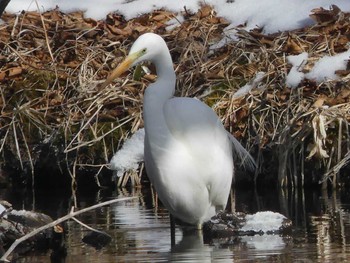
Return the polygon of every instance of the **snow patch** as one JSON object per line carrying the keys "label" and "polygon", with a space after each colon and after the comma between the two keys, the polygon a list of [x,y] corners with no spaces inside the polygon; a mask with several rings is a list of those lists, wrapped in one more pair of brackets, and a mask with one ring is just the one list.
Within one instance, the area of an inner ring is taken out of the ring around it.
{"label": "snow patch", "polygon": [[179,15],[178,15],[174,18],[173,18],[166,22],[166,26],[167,25],[165,29],[167,30],[165,31],[170,31],[179,26],[185,21],[185,19],[181,14]]}
{"label": "snow patch", "polygon": [[292,67],[286,78],[286,85],[289,87],[293,88],[297,87],[304,78],[305,74],[301,71],[305,65],[307,61],[308,57],[308,53],[307,52],[303,52],[303,53],[294,56],[294,55],[287,56],[287,59],[288,63],[292,64]]}
{"label": "snow patch", "polygon": [[2,205],[0,203],[0,217],[1,215],[4,211],[6,211],[6,208]]}
{"label": "snow patch", "polygon": [[314,65],[310,72],[305,74],[306,73],[301,72],[306,63],[309,55],[305,52],[295,56],[288,56],[287,59],[288,63],[292,64],[292,67],[286,78],[286,85],[289,87],[294,88],[298,86],[301,81],[305,78],[316,81],[318,83],[329,80],[336,80],[340,78],[336,75],[336,71],[341,70],[346,70],[348,62],[350,58],[350,49],[348,51],[331,56],[325,56],[319,59]]}
{"label": "snow patch", "polygon": [[304,76],[310,79],[314,80],[319,83],[326,80],[335,80],[340,78],[334,73],[338,70],[345,70],[350,56],[350,50],[348,50],[348,51],[334,55],[335,56],[325,56],[317,61],[311,71]]}
{"label": "snow patch", "polygon": [[[299,0],[262,0],[258,1],[254,0],[237,0],[233,1],[221,0],[208,0],[204,1],[192,0],[182,0],[178,1],[170,0],[126,0],[99,0],[97,9],[95,0],[76,1],[66,0],[11,0],[6,10],[12,12],[19,12],[23,10],[37,10],[39,5],[40,11],[45,11],[57,6],[63,11],[67,12],[79,9],[86,10],[86,16],[97,19],[104,19],[107,14],[111,12],[119,12],[124,15],[126,19],[130,19],[157,9],[163,8],[175,12],[180,12],[185,10],[196,12],[203,3],[213,6],[217,13],[217,15],[225,18],[231,23],[230,28],[235,27],[240,25],[247,30],[257,27],[263,28],[264,33],[271,33],[299,28],[312,24],[313,22],[309,16],[311,9],[322,7],[328,9],[331,4],[334,4],[344,11],[350,11],[350,1],[344,0],[333,0],[330,4],[329,0],[315,0],[311,1]],[[235,34],[232,30],[228,35]]]}
{"label": "snow patch", "polygon": [[259,84],[262,80],[265,75],[265,72],[258,72],[257,74],[256,72],[255,78],[250,82],[243,86],[239,89],[233,94],[233,98],[238,98],[243,96],[250,92],[253,88],[257,88]]}
{"label": "snow patch", "polygon": [[262,212],[258,212],[252,215],[247,215],[245,219],[246,219],[246,223],[245,224],[241,229],[242,231],[246,231],[263,232],[265,233],[269,231],[278,231],[282,225],[284,219],[288,219],[286,217],[281,214],[274,212],[268,211],[264,211]]}
{"label": "snow patch", "polygon": [[110,168],[115,171],[117,176],[120,177],[126,172],[132,170],[136,171],[138,169],[139,163],[143,161],[144,157],[144,140],[145,132],[143,128],[137,131],[133,134],[131,138],[125,141],[123,146],[119,151],[115,153],[110,162]]}

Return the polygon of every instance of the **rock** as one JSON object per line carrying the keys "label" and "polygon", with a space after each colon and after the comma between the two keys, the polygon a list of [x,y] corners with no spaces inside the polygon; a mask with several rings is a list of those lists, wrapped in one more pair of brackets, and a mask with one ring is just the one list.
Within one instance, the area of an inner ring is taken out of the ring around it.
{"label": "rock", "polygon": [[100,249],[107,245],[112,240],[111,236],[104,232],[98,231],[99,232],[92,231],[91,232],[84,236],[82,240],[83,242],[96,248],[96,249]]}
{"label": "rock", "polygon": [[30,228],[37,228],[47,224],[53,221],[52,218],[47,215],[40,213],[31,211],[21,210],[13,210],[7,214],[7,219],[10,221],[22,224],[24,226]]}
{"label": "rock", "polygon": [[[18,210],[13,210],[11,205],[5,201],[0,201],[0,251],[4,251],[4,249],[8,248],[16,239],[20,238],[29,233],[37,228],[52,222],[52,218],[47,215],[40,213],[32,211]],[[53,238],[57,236],[56,232],[52,228],[43,231],[21,243],[16,249],[16,253],[23,253],[32,249],[32,248],[45,249],[49,248],[52,242]]]}
{"label": "rock", "polygon": [[243,226],[245,214],[243,213],[234,213],[234,214],[222,212],[213,217],[210,221],[206,222],[203,226],[203,230],[205,235],[210,237],[213,238],[219,238],[232,236],[240,234],[239,233],[239,228]]}
{"label": "rock", "polygon": [[221,238],[233,236],[252,236],[258,234],[260,235],[265,234],[284,234],[288,233],[291,229],[292,225],[292,221],[281,214],[269,211],[264,211],[262,212],[258,212],[252,215],[241,213],[228,213],[222,212],[215,216],[208,222],[203,225],[203,230],[205,235],[210,238]]}

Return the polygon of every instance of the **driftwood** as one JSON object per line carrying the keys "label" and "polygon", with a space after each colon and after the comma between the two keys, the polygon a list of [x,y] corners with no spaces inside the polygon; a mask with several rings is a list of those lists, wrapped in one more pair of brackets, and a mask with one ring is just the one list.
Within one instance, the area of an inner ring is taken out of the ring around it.
{"label": "driftwood", "polygon": [[130,200],[137,198],[140,198],[137,196],[133,196],[135,197],[127,197],[108,201],[98,204],[82,209],[78,211],[73,211],[73,210],[68,214],[50,223],[38,228],[22,237],[16,240],[5,253],[0,259],[0,262],[10,262],[7,258],[20,243],[37,234],[45,230],[65,221],[83,213],[100,207],[112,204],[118,202]]}

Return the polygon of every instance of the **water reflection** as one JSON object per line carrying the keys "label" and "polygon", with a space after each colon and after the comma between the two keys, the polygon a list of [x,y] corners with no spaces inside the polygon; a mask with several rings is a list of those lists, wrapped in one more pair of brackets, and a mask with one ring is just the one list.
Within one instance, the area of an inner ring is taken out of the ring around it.
{"label": "water reflection", "polygon": [[[269,210],[282,213],[293,220],[294,230],[291,236],[267,235],[248,237],[234,237],[226,239],[205,240],[201,232],[197,231],[186,233],[177,228],[175,234],[175,246],[171,246],[169,222],[169,217],[167,212],[157,201],[155,194],[149,189],[140,189],[132,191],[97,191],[95,195],[82,193],[77,195],[78,206],[82,208],[113,198],[139,195],[138,199],[118,203],[89,212],[79,217],[81,221],[112,236],[112,242],[105,248],[98,250],[82,243],[81,239],[89,231],[72,220],[66,223],[68,251],[67,256],[62,263],[95,262],[165,262],[169,261],[178,262],[238,262],[242,261],[315,262],[346,261],[350,254],[350,193],[345,191],[330,193],[315,190],[286,192],[280,191],[271,191],[237,190],[232,197],[232,206],[234,210],[254,213],[258,211]],[[34,207],[41,212],[45,212],[56,218],[68,213],[72,199],[68,196],[52,195],[37,193],[34,197],[29,195],[27,199],[22,195],[2,191],[0,198],[5,198],[14,204],[15,209],[30,208]],[[49,252],[36,252],[19,258],[16,262],[49,262]],[[35,204],[30,202],[35,199]]]}
{"label": "water reflection", "polygon": [[[159,209],[147,208],[144,198],[140,197],[139,199],[132,200],[115,204],[111,208],[111,224],[112,224],[118,227],[118,232],[124,233],[124,240],[118,243],[125,248],[126,247],[123,258],[127,260],[136,259],[139,255],[142,260],[151,260],[150,255],[169,251],[170,243],[169,230],[170,222],[168,214],[165,209]],[[125,191],[122,193],[120,192],[117,197],[131,196]],[[141,195],[140,191],[130,194],[133,195]],[[181,236],[181,231],[177,230],[175,234]]]}
{"label": "water reflection", "polygon": [[226,250],[204,244],[202,231],[195,230],[190,232],[185,232],[180,242],[178,242],[175,246],[171,248],[168,259],[173,262],[182,262],[190,260],[192,262],[232,262],[232,254],[227,248]]}

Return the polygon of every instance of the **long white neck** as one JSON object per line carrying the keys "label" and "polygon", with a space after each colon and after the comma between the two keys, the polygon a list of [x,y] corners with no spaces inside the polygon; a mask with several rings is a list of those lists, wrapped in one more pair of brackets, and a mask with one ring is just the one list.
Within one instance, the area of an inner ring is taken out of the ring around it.
{"label": "long white neck", "polygon": [[[157,78],[156,82],[150,85],[146,89],[144,97],[144,120],[145,124],[146,136],[160,136],[167,132],[167,127],[164,116],[163,109],[164,103],[168,100],[173,97],[175,91],[176,77],[173,67],[172,60],[169,52],[167,48],[161,48],[157,55],[155,59],[152,60],[156,68],[157,74]],[[157,140],[154,137],[152,140],[153,141]],[[157,141],[162,139],[158,137]]]}
{"label": "long white neck", "polygon": [[172,59],[169,52],[167,48],[161,49],[162,52],[159,52],[157,57],[152,61],[156,68],[157,78],[156,82],[151,85],[146,89],[146,93],[152,93],[152,97],[160,103],[164,103],[164,101],[170,98],[174,95],[175,89],[176,76],[173,67]]}
{"label": "long white neck", "polygon": [[167,48],[160,48],[161,52],[158,53],[156,57],[152,61],[156,68],[157,75],[157,79],[155,83],[151,84],[145,91],[144,104],[145,117],[147,118],[148,110],[152,111],[154,113],[154,111],[161,111],[161,108],[165,102],[173,96],[175,91],[176,77],[175,73],[173,68],[172,59],[169,52]]}

